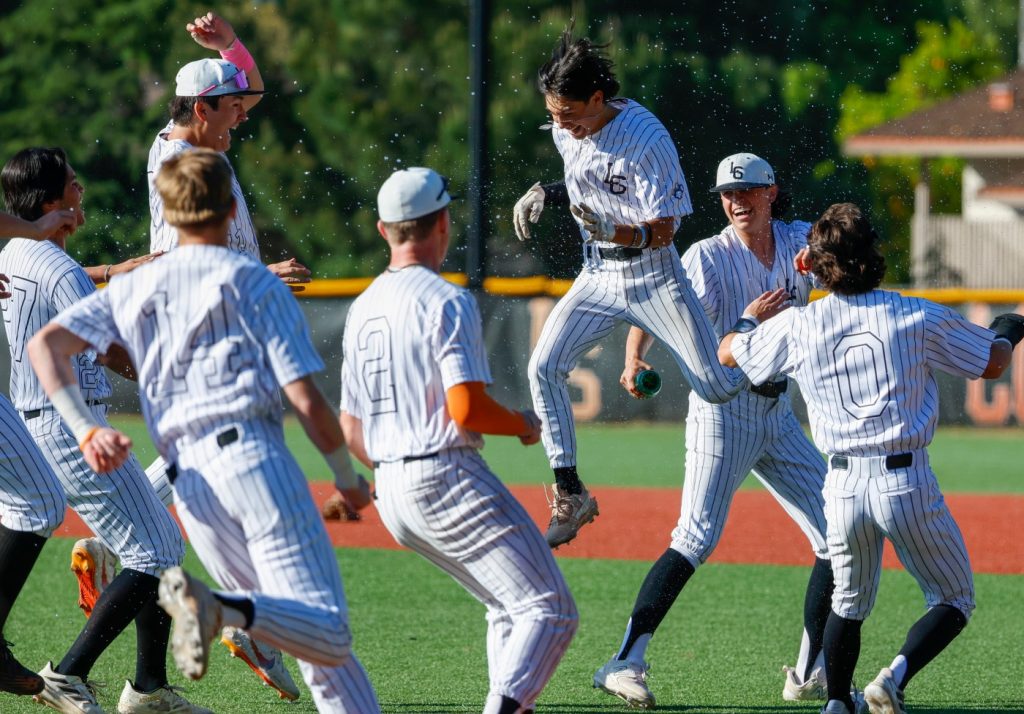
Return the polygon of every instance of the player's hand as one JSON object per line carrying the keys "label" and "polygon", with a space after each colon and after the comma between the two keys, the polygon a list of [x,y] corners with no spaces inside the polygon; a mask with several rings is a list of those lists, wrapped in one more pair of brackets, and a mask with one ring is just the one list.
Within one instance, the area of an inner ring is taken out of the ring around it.
{"label": "player's hand", "polygon": [[228,48],[234,40],[236,35],[230,23],[211,11],[205,15],[195,18],[194,22],[186,24],[186,29],[199,46],[219,52]]}
{"label": "player's hand", "polygon": [[794,269],[798,271],[801,274],[806,275],[811,272],[811,268],[809,260],[810,248],[808,247],[804,247],[794,256],[793,263]]}
{"label": "player's hand", "polygon": [[0,274],[0,299],[5,299],[9,298],[13,295],[9,290],[10,278],[4,274]]}
{"label": "player's hand", "polygon": [[109,272],[109,276],[128,273],[142,265],[152,261],[164,254],[164,251],[158,251],[156,252],[132,258],[124,262],[112,265]]}
{"label": "player's hand", "polygon": [[303,287],[295,287],[311,281],[311,271],[292,257],[291,259],[276,263],[268,264],[267,268],[291,288],[296,292],[302,291]]}
{"label": "player's hand", "polygon": [[76,230],[79,225],[84,224],[84,212],[67,209],[61,209],[48,212],[31,223],[33,227],[33,233],[25,237],[41,240],[45,240],[54,237],[65,237]]}
{"label": "player's hand", "polygon": [[533,410],[524,410],[520,412],[526,421],[528,427],[528,431],[518,437],[523,445],[529,446],[538,443],[541,437],[541,427],[542,423],[538,415]]}
{"label": "player's hand", "polygon": [[645,399],[649,396],[637,391],[635,384],[635,378],[641,371],[654,369],[651,365],[638,358],[634,358],[626,360],[624,369],[620,377],[620,383],[627,392],[636,399]]}
{"label": "player's hand", "polygon": [[595,211],[586,204],[582,203],[570,207],[570,212],[581,221],[588,236],[585,240],[586,243],[597,242],[613,242],[615,231],[615,224],[610,218]]}
{"label": "player's hand", "polygon": [[789,307],[791,302],[791,297],[787,290],[782,287],[773,291],[766,292],[753,300],[745,309],[743,314],[753,316],[760,322],[767,320]]}
{"label": "player's hand", "polygon": [[537,182],[517,201],[513,209],[513,218],[515,233],[520,241],[528,240],[531,236],[528,223],[537,223],[544,207],[545,193],[540,183]]}
{"label": "player's hand", "polygon": [[90,467],[97,473],[102,474],[117,469],[131,456],[132,441],[128,436],[110,427],[100,427],[86,442],[82,447],[83,456]]}
{"label": "player's hand", "polygon": [[339,489],[339,491],[350,508],[356,511],[360,510],[372,503],[372,497],[369,484],[363,476],[359,474],[359,482],[357,487],[346,489]]}

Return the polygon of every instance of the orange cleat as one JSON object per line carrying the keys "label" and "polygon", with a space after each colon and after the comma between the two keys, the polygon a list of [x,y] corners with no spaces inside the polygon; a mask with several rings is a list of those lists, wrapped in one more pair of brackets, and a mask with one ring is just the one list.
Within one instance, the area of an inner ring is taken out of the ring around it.
{"label": "orange cleat", "polygon": [[232,627],[224,627],[222,633],[222,642],[228,649],[232,657],[240,658],[258,675],[265,685],[274,688],[282,700],[295,701],[300,697],[300,691],[285,666],[282,654],[279,650],[265,643],[256,643],[243,629]]}
{"label": "orange cleat", "polygon": [[71,557],[71,569],[77,578],[79,587],[79,605],[86,617],[90,616],[93,609],[102,592],[116,576],[117,557],[96,538],[85,538],[77,541],[73,547]]}

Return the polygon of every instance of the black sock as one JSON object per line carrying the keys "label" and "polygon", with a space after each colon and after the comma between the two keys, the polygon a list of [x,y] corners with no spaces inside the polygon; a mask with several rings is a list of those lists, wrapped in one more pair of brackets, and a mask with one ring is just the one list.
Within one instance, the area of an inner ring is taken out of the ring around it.
{"label": "black sock", "polygon": [[856,711],[850,695],[850,689],[853,675],[859,656],[861,641],[861,631],[862,621],[845,619],[831,611],[825,625],[824,638],[825,666],[829,699],[843,702],[850,712]]}
{"label": "black sock", "polygon": [[804,611],[804,627],[808,636],[809,644],[806,671],[799,674],[805,682],[810,675],[823,644],[825,625],[831,610],[831,598],[834,587],[834,579],[829,559],[817,559],[812,569],[805,596]]}
{"label": "black sock", "polygon": [[213,596],[225,606],[236,610],[242,613],[245,619],[245,624],[243,628],[247,630],[252,626],[254,618],[254,606],[251,600],[243,597],[230,595],[225,595],[218,593],[213,593]]}
{"label": "black sock", "polygon": [[576,466],[570,466],[566,467],[553,468],[555,476],[556,484],[566,493],[571,495],[580,494],[583,489],[583,485],[577,473]]}
{"label": "black sock", "polygon": [[519,702],[506,696],[502,696],[502,703],[498,714],[516,714],[521,706]]}
{"label": "black sock", "polygon": [[71,648],[55,670],[59,673],[85,678],[98,658],[109,645],[139,614],[146,605],[155,598],[160,578],[127,568],[121,571],[100,595],[92,614]]}
{"label": "black sock", "polygon": [[640,589],[632,612],[629,629],[616,659],[625,659],[629,651],[641,635],[654,633],[689,579],[696,572],[694,567],[683,555],[670,548],[653,564]]}
{"label": "black sock", "polygon": [[0,634],[2,632],[10,612],[42,550],[47,539],[34,533],[14,531],[0,524]]}
{"label": "black sock", "polygon": [[907,670],[902,682],[897,684],[903,690],[910,679],[950,644],[966,627],[967,619],[960,610],[950,605],[941,604],[932,608],[913,625],[907,635],[905,643],[899,653],[905,657],[907,664]]}
{"label": "black sock", "polygon": [[138,613],[135,619],[137,644],[136,678],[134,684],[136,691],[148,693],[168,684],[166,666],[167,648],[170,635],[171,617],[157,604],[157,597],[155,594]]}

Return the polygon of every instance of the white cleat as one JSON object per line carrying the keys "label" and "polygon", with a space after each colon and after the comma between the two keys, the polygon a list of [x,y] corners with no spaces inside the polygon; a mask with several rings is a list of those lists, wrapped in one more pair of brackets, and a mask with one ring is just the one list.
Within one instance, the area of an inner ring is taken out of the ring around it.
{"label": "white cleat", "polygon": [[174,567],[165,571],[161,576],[158,592],[158,603],[173,618],[174,628],[171,644],[176,665],[189,679],[198,680],[206,673],[211,643],[222,628],[223,607],[205,584],[189,575],[181,567]]}
{"label": "white cleat", "polygon": [[827,686],[823,667],[813,669],[807,680],[801,683],[794,668],[783,666],[786,679],[782,696],[785,701],[820,701],[827,700]]}
{"label": "white cleat", "polygon": [[72,548],[70,568],[78,580],[79,592],[79,606],[87,617],[89,617],[99,597],[116,575],[117,556],[106,547],[99,539],[92,537],[76,541]]}
{"label": "white cleat", "polygon": [[820,709],[820,714],[868,714],[868,708],[861,693],[854,688],[851,691],[851,695],[854,705],[854,711],[852,712],[847,708],[845,704],[837,700],[830,700]]}
{"label": "white cleat", "polygon": [[193,704],[179,694],[178,688],[167,685],[161,687],[150,693],[144,693],[136,691],[130,681],[126,681],[125,687],[119,699],[117,710],[117,714],[214,714],[213,711]]}
{"label": "white cleat", "polygon": [[649,666],[645,663],[638,663],[622,660],[612,659],[600,668],[593,677],[593,686],[621,699],[631,707],[643,709],[653,709],[655,705],[655,698],[646,684]]}
{"label": "white cleat", "polygon": [[57,674],[53,669],[51,661],[38,673],[44,682],[44,690],[32,698],[37,702],[46,705],[65,714],[104,714],[104,711],[97,702],[94,683],[72,675]]}
{"label": "white cleat", "polygon": [[266,686],[274,688],[282,699],[294,701],[299,698],[300,692],[284,663],[283,655],[279,650],[265,643],[258,643],[252,639],[246,631],[236,627],[224,627],[221,641],[229,650],[232,657],[240,658],[261,678]]}
{"label": "white cleat", "polygon": [[903,691],[898,688],[892,672],[889,668],[883,668],[875,679],[864,688],[864,695],[869,711],[873,714],[906,714]]}

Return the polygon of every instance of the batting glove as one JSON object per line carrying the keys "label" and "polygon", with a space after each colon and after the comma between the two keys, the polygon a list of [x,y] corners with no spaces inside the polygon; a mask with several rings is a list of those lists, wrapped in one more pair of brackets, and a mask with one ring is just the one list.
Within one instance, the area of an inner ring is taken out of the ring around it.
{"label": "batting glove", "polygon": [[513,209],[513,217],[515,233],[520,241],[528,240],[531,236],[528,224],[538,222],[544,206],[545,192],[538,181],[517,201]]}
{"label": "batting glove", "polygon": [[613,242],[615,231],[615,225],[611,218],[598,213],[585,204],[581,203],[577,206],[570,206],[571,213],[582,222],[584,230],[588,233],[584,243],[599,242]]}

